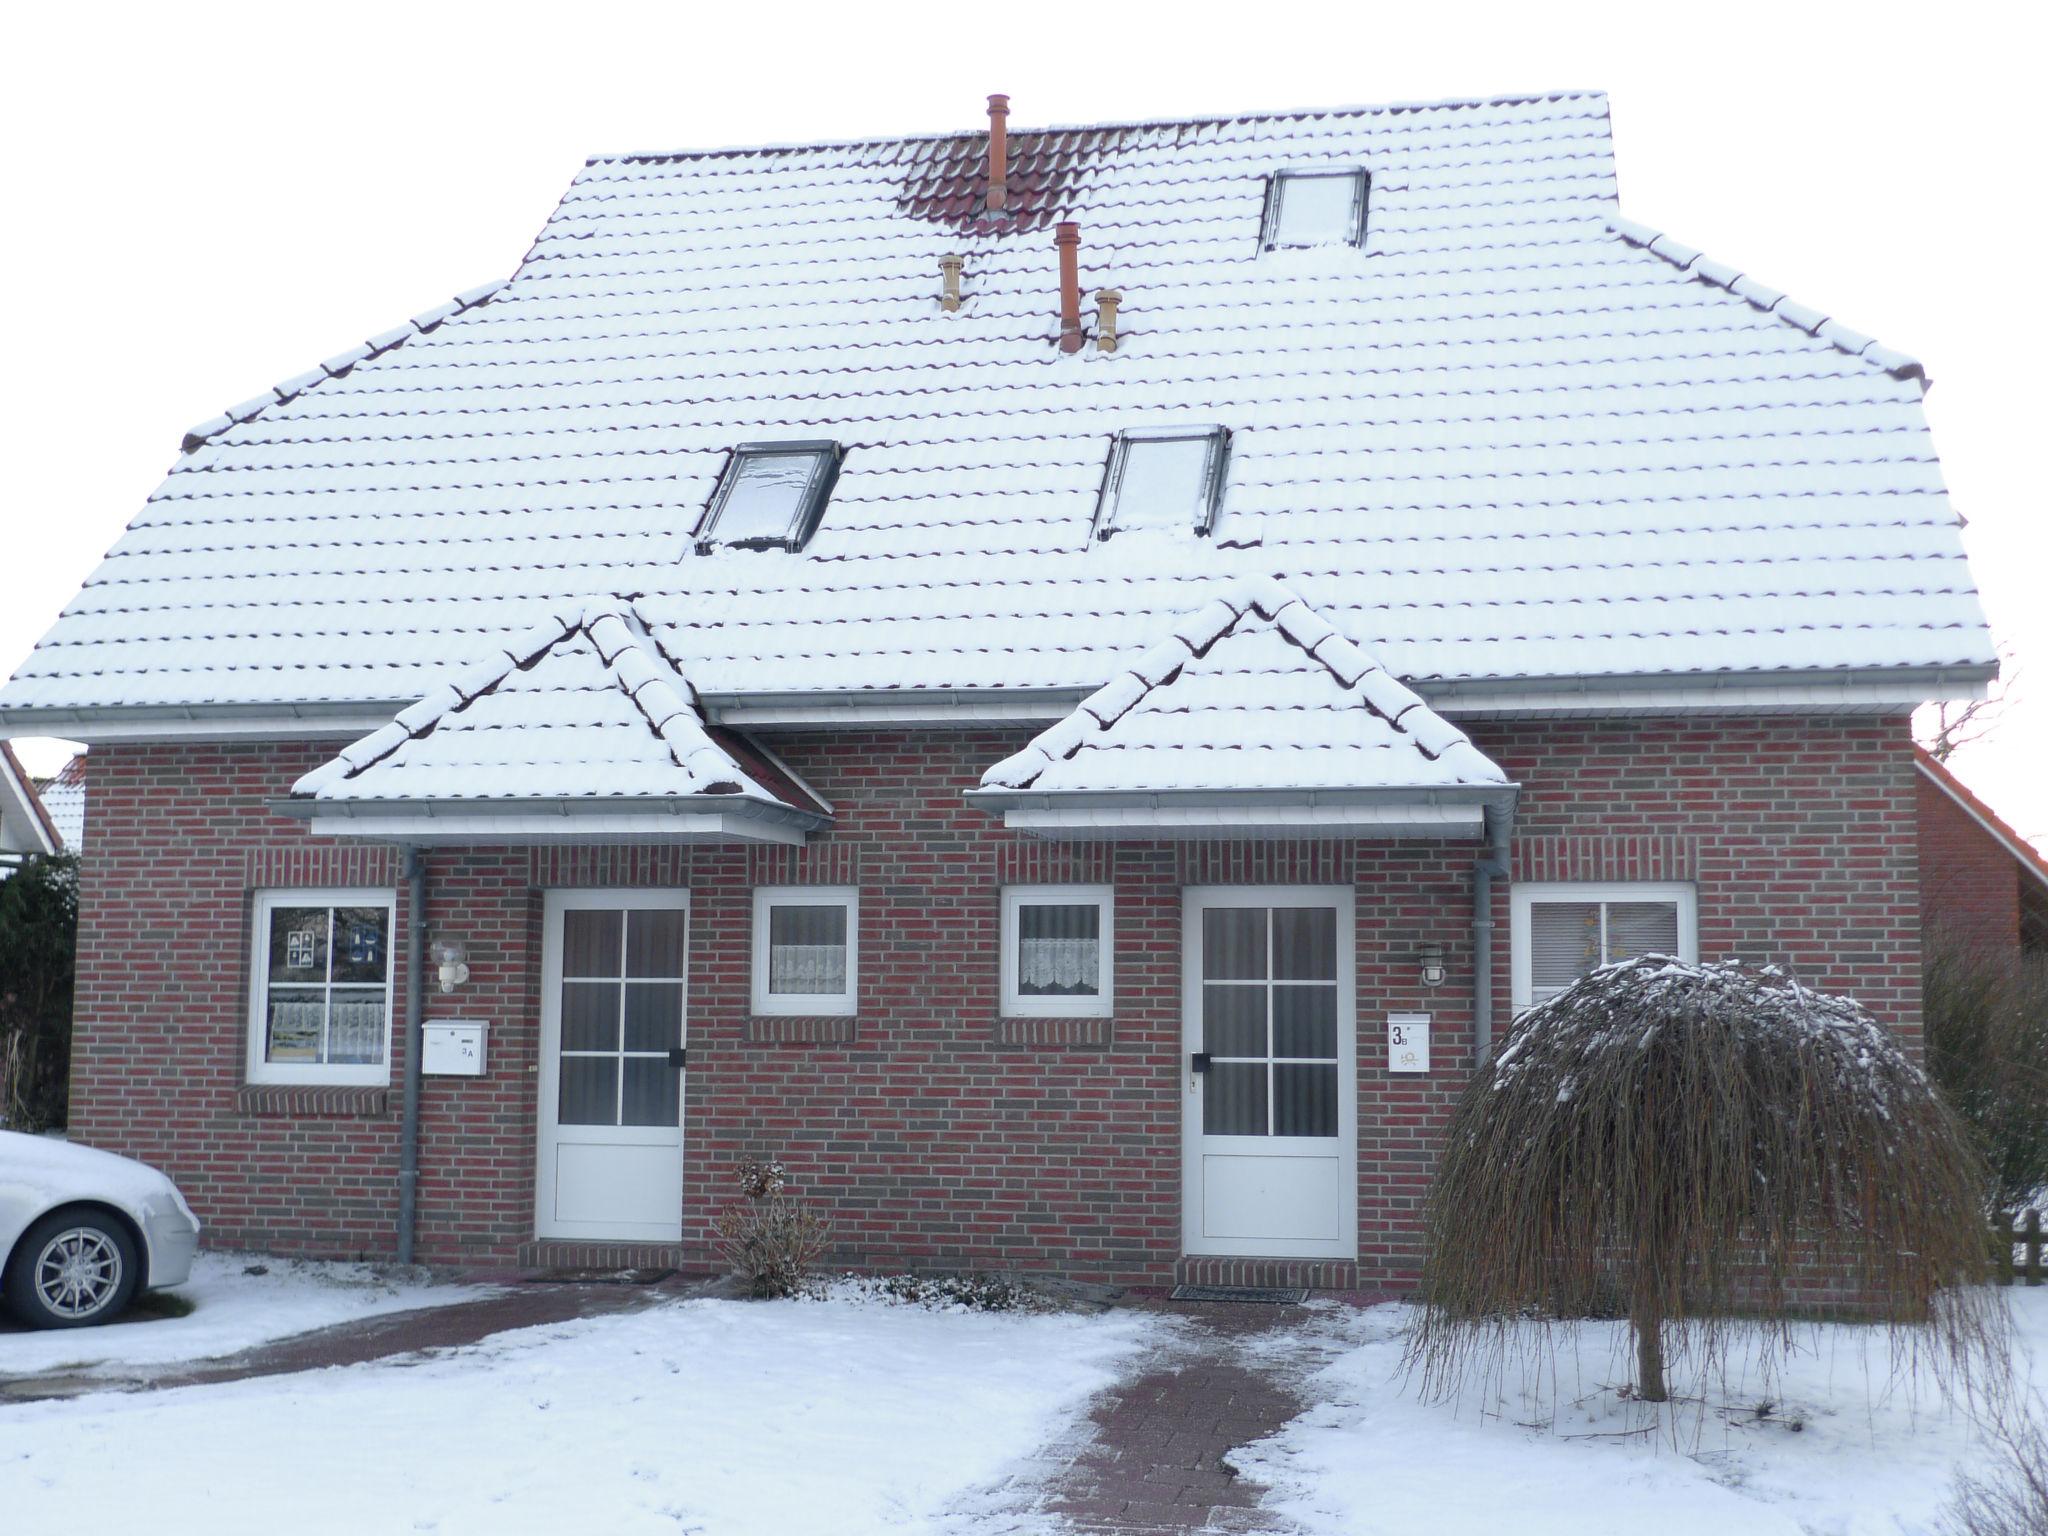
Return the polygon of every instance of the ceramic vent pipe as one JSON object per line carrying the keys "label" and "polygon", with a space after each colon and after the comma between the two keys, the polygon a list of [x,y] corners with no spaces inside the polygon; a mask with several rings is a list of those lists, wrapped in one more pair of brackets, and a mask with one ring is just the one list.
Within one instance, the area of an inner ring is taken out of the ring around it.
{"label": "ceramic vent pipe", "polygon": [[1103,289],[1096,292],[1097,316],[1096,340],[1098,350],[1103,353],[1115,353],[1118,345],[1118,313],[1122,296],[1119,290]]}
{"label": "ceramic vent pipe", "polygon": [[1007,119],[1010,99],[1004,94],[991,94],[988,98],[989,127],[986,207],[989,212],[1002,212],[1007,206]]}
{"label": "ceramic vent pipe", "polygon": [[1080,238],[1078,223],[1060,221],[1056,230],[1060,279],[1060,324],[1059,345],[1063,352],[1072,353],[1080,351],[1084,344],[1079,311],[1078,249]]}
{"label": "ceramic vent pipe", "polygon": [[965,258],[957,254],[949,254],[939,258],[942,280],[941,308],[949,312],[957,311],[961,306],[961,276]]}

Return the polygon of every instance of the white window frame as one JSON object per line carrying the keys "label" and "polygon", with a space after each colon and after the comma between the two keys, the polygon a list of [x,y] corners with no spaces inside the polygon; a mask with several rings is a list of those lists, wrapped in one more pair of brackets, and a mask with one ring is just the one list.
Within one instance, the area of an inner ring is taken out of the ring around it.
{"label": "white window frame", "polygon": [[[756,887],[753,894],[753,923],[751,977],[751,1009],[756,1016],[846,1017],[858,1013],[858,941],[859,889],[855,887],[821,886]],[[825,906],[842,905],[846,912],[846,983],[842,993],[772,994],[769,989],[770,911],[777,905]]]}
{"label": "white window frame", "polygon": [[1228,476],[1234,437],[1229,427],[1215,424],[1198,424],[1189,426],[1134,428],[1119,432],[1112,443],[1099,493],[1091,541],[1106,541],[1119,532],[1166,531],[1154,525],[1125,525],[1119,522],[1124,480],[1132,446],[1158,442],[1201,441],[1207,444],[1204,487],[1200,504],[1187,526],[1198,536],[1210,536],[1218,519]]}
{"label": "white window frame", "polygon": [[[1261,230],[1261,246],[1263,251],[1347,248],[1362,249],[1365,243],[1371,194],[1372,178],[1370,170],[1362,166],[1335,166],[1319,165],[1287,168],[1274,171],[1268,178],[1267,195]],[[1351,228],[1346,238],[1340,241],[1284,242],[1280,241],[1280,222],[1284,197],[1284,183],[1291,179],[1337,179],[1352,178],[1354,189]]]}
{"label": "white window frame", "polygon": [[1679,959],[1692,963],[1698,959],[1697,932],[1697,888],[1689,882],[1520,882],[1510,887],[1512,966],[1512,1007],[1517,1014],[1533,1005],[1533,960],[1531,936],[1531,908],[1541,902],[1602,903],[1642,903],[1668,901],[1676,903]]}
{"label": "white window frame", "polygon": [[[392,1077],[395,958],[398,936],[396,892],[389,887],[370,888],[282,888],[257,890],[252,901],[247,1033],[247,1081],[253,1084],[290,1084],[336,1086],[387,1086]],[[270,919],[273,909],[292,906],[347,907],[381,907],[387,914],[383,1061],[377,1065],[269,1062],[265,1058]]]}
{"label": "white window frame", "polygon": [[[1004,886],[1001,895],[1000,940],[1000,1008],[1004,1017],[1113,1017],[1115,971],[1114,890],[1108,885],[1056,884]],[[1099,916],[1098,990],[1095,996],[1024,995],[1020,987],[1021,940],[1020,909],[1025,905],[1097,906]]]}

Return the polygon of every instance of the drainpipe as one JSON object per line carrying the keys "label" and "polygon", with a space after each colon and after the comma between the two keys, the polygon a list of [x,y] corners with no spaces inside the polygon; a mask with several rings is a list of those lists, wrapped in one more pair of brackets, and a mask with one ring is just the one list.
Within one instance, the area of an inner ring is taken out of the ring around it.
{"label": "drainpipe", "polygon": [[1473,1010],[1474,1014],[1475,1064],[1484,1062],[1491,1052],[1493,1041],[1494,922],[1492,915],[1493,880],[1510,876],[1509,847],[1511,816],[1508,806],[1491,802],[1483,808],[1483,824],[1488,845],[1487,852],[1472,864],[1472,919],[1475,959]]}
{"label": "drainpipe", "polygon": [[410,1264],[414,1261],[419,1153],[420,1107],[422,1076],[421,1044],[425,986],[426,870],[418,847],[404,846],[404,875],[408,884],[407,985],[399,1205],[397,1244],[399,1263]]}

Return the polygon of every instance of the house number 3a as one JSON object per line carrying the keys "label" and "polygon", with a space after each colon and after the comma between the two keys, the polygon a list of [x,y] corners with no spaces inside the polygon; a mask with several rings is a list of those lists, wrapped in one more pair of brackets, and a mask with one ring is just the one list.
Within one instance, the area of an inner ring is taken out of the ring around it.
{"label": "house number 3a", "polygon": [[1431,1015],[1426,1014],[1393,1014],[1388,1016],[1388,1070],[1397,1073],[1425,1073],[1429,1070],[1430,1032]]}

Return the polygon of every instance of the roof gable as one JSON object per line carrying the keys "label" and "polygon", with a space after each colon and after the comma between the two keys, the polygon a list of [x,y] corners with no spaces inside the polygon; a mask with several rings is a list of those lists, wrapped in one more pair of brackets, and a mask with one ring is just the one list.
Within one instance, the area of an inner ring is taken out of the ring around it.
{"label": "roof gable", "polygon": [[1246,578],[1203,605],[1063,720],[984,774],[982,789],[1069,794],[1227,790],[1360,790],[1507,787],[1506,775],[1451,725],[1293,593],[1269,578]]}

